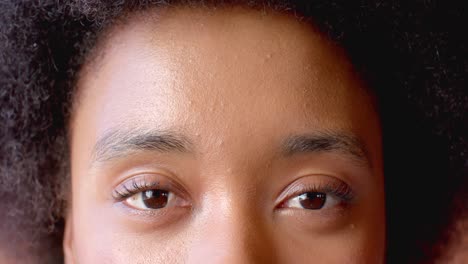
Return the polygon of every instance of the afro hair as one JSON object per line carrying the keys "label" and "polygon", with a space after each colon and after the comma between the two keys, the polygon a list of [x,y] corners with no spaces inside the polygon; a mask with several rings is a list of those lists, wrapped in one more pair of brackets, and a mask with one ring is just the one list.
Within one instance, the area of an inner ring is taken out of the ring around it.
{"label": "afro hair", "polygon": [[373,0],[235,1],[165,1],[159,0],[119,1],[75,0],[71,1],[51,0],[0,0],[0,207],[0,251],[20,258],[27,255],[41,257],[44,263],[63,263],[61,244],[69,181],[69,151],[67,129],[76,78],[80,68],[102,32],[112,25],[115,20],[133,11],[170,5],[245,5],[255,8],[271,8],[289,12],[316,25],[322,33],[344,48],[350,59],[376,95],[383,127],[388,248],[387,261],[391,263],[425,263],[435,261],[444,251],[443,245],[453,238],[449,231],[455,220],[467,211],[467,193],[468,77],[468,43],[464,29],[468,22],[467,1],[420,0],[390,1]]}

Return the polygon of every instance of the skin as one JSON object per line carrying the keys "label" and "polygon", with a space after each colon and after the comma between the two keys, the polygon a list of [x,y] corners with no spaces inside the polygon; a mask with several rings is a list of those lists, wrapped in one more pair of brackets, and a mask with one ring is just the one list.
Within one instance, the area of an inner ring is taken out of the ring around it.
{"label": "skin", "polygon": [[[66,263],[374,263],[383,262],[385,243],[384,193],[379,118],[370,95],[359,80],[342,52],[311,27],[291,15],[236,8],[213,9],[175,7],[157,11],[153,10],[131,16],[105,33],[81,73],[71,126],[72,191],[64,244]],[[114,193],[132,187],[134,182],[173,192],[176,198],[171,205],[161,209],[147,210],[135,207],[128,199],[114,199]],[[292,201],[311,188],[326,195],[326,203],[321,209],[313,210],[297,207]],[[333,193],[327,186],[344,186],[353,191],[346,201]]]}

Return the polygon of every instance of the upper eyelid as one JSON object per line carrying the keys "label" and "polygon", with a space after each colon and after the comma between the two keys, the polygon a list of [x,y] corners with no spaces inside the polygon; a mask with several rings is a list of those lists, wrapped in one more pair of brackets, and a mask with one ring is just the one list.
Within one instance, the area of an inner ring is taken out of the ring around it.
{"label": "upper eyelid", "polygon": [[[318,177],[316,176],[309,176],[311,175],[299,178],[289,185],[282,190],[276,201],[276,207],[291,199],[305,192],[314,191],[320,192],[320,191],[328,193],[332,191],[326,189],[333,189],[331,186],[336,185],[335,188],[345,188],[348,190],[342,190],[348,192],[344,197],[339,197],[349,202],[355,199],[356,194],[354,189],[350,185],[345,182],[334,177],[326,176],[319,176],[321,177],[334,178],[332,179],[327,179],[327,183],[324,184],[324,179],[314,183],[305,184],[301,184],[301,179],[308,177]],[[331,181],[336,181],[336,183],[330,184]]]}
{"label": "upper eyelid", "polygon": [[[131,178],[123,181],[112,189],[112,198],[117,201],[121,201],[126,198],[137,193],[145,190],[156,189],[166,190],[173,193],[178,196],[188,200],[189,194],[184,186],[179,183],[178,181],[166,176],[161,175],[159,174],[151,173],[149,174],[135,175]],[[129,189],[129,185],[131,186]]]}
{"label": "upper eyelid", "polygon": [[[184,199],[191,199],[188,191],[177,181],[163,175],[152,173],[146,173],[141,175],[135,175],[129,179],[124,180],[113,189],[111,194],[114,201],[119,202],[133,195],[146,190],[153,189],[159,189],[169,191]],[[337,196],[348,202],[354,199],[355,195],[354,189],[348,184],[342,180],[332,176],[324,175],[308,175],[299,178],[294,181],[281,190],[276,196],[275,207],[296,196],[309,191],[325,192],[335,194],[329,189],[338,188],[338,186],[349,189],[349,193],[344,196]],[[309,177],[319,177],[321,180],[303,180],[303,178],[307,178]]]}
{"label": "upper eyelid", "polygon": [[[129,180],[131,182],[126,181],[122,183],[113,190],[113,197],[118,200],[122,199],[127,198],[130,196],[139,192],[153,188],[162,187],[157,189],[167,189],[167,186],[160,185],[160,181],[157,181],[157,183],[148,183],[149,181],[144,178],[143,180],[139,181],[137,179],[133,178]],[[130,187],[130,189],[128,185],[132,186]],[[139,182],[143,182],[142,184]]]}

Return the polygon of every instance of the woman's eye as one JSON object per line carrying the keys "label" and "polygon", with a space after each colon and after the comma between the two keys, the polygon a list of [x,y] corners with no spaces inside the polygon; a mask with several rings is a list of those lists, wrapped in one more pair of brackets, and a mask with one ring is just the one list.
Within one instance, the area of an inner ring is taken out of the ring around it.
{"label": "woman's eye", "polygon": [[311,210],[318,210],[324,208],[333,207],[339,203],[339,198],[333,196],[329,194],[320,192],[306,192],[301,194],[290,199],[284,203],[283,207],[288,208],[295,208]]}
{"label": "woman's eye", "polygon": [[135,194],[127,198],[125,201],[131,206],[141,210],[151,210],[164,208],[172,205],[174,198],[174,194],[168,191],[157,189],[147,190]]}

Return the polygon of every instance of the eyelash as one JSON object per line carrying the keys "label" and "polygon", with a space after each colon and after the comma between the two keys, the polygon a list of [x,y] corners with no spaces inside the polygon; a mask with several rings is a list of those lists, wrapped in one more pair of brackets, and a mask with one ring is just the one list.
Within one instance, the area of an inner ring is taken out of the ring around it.
{"label": "eyelash", "polygon": [[136,179],[132,179],[130,183],[124,183],[120,189],[117,189],[113,191],[113,198],[117,201],[122,201],[138,193],[153,189],[163,189],[159,181],[157,182],[152,182],[152,183],[145,180],[143,180],[137,181]]}
{"label": "eyelash", "polygon": [[317,183],[299,186],[289,194],[280,202],[279,208],[283,208],[283,207],[289,200],[298,196],[305,193],[311,192],[324,193],[328,195],[332,195],[336,197],[346,204],[350,203],[354,200],[355,196],[354,192],[349,185],[343,182],[339,182],[331,183],[333,182],[328,182],[323,184],[321,183]]}
{"label": "eyelash", "polygon": [[329,193],[337,197],[342,199],[343,201],[348,202],[352,201],[354,197],[354,193],[352,189],[347,184],[340,182],[342,183],[334,184],[328,183],[323,187],[318,190],[322,189],[322,192]]}
{"label": "eyelash", "polygon": [[[346,183],[342,182],[336,183],[328,182],[324,184],[311,184],[303,186],[298,186],[298,190],[292,191],[290,195],[289,193],[286,197],[280,204],[280,208],[289,200],[299,195],[310,192],[324,193],[328,195],[332,195],[340,199],[343,203],[348,203],[352,202],[355,197],[355,193]],[[162,188],[160,182],[150,182],[143,180],[132,179],[130,183],[123,184],[120,188],[113,191],[113,198],[117,201],[122,201],[138,193],[153,189],[161,189],[165,190],[168,188]]]}

